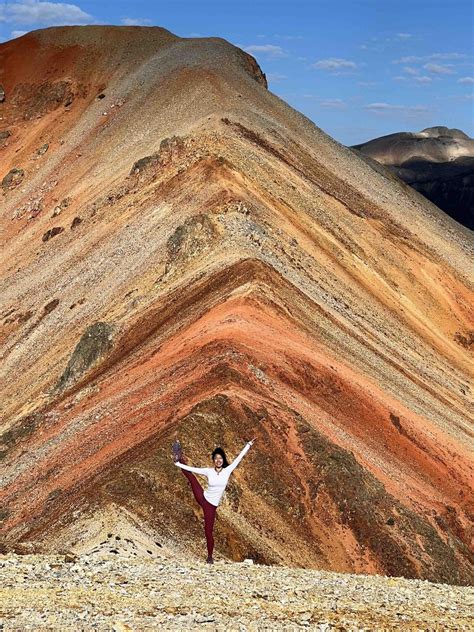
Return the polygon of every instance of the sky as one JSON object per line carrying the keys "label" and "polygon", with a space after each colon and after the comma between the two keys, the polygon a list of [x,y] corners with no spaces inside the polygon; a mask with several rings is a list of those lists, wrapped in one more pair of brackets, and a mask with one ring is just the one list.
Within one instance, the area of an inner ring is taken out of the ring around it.
{"label": "sky", "polygon": [[66,3],[35,0],[0,0],[0,43],[29,31],[54,25],[99,24],[161,26],[181,37],[221,37],[252,54],[266,74],[270,90],[306,116],[340,143],[351,145],[399,131],[417,131],[436,125],[458,128],[474,137],[474,46],[473,42],[474,0],[251,0],[103,0],[99,1],[83,0]]}

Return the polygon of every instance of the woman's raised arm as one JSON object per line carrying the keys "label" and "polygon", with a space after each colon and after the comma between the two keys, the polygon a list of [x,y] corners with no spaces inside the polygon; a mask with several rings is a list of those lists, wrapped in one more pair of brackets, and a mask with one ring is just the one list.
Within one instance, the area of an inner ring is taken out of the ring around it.
{"label": "woman's raised arm", "polygon": [[231,473],[237,466],[253,444],[253,440],[248,442],[247,443],[236,458],[234,459],[230,465],[225,468],[227,472]]}
{"label": "woman's raised arm", "polygon": [[208,469],[210,468],[199,468],[186,465],[179,462],[175,462],[175,465],[185,470],[190,471],[194,473],[205,475],[209,474],[208,473]]}

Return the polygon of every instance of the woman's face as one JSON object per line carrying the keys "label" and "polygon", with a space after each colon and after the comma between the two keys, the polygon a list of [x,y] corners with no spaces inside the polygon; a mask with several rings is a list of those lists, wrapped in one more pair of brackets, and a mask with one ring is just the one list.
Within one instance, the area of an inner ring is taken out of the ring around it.
{"label": "woman's face", "polygon": [[215,467],[219,468],[223,466],[223,459],[221,455],[220,454],[216,454],[214,458],[214,463]]}

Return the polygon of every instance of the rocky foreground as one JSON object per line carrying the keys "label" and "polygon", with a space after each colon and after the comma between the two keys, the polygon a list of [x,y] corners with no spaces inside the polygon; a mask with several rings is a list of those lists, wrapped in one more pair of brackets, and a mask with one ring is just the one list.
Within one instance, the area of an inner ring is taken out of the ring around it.
{"label": "rocky foreground", "polygon": [[326,630],[472,630],[474,610],[474,589],[400,578],[346,574],[293,568],[257,565],[250,560],[232,564],[218,558],[213,566],[194,559],[189,561],[157,556],[133,559],[110,554],[76,556],[52,555],[24,555],[8,554],[0,557],[0,602],[1,630],[185,630],[205,629],[216,630],[294,630],[303,629]]}

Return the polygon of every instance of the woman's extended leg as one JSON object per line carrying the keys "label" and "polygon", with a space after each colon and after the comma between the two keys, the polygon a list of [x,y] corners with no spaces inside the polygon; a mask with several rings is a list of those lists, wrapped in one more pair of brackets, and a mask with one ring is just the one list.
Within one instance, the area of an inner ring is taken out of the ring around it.
{"label": "woman's extended leg", "polygon": [[[199,505],[203,508],[204,518],[204,528],[207,546],[208,556],[208,560],[212,561],[212,557],[214,546],[213,529],[217,507],[207,501],[204,496],[203,488],[192,472],[180,469],[189,481],[195,498]],[[187,464],[185,458],[181,457],[180,462]]]}

